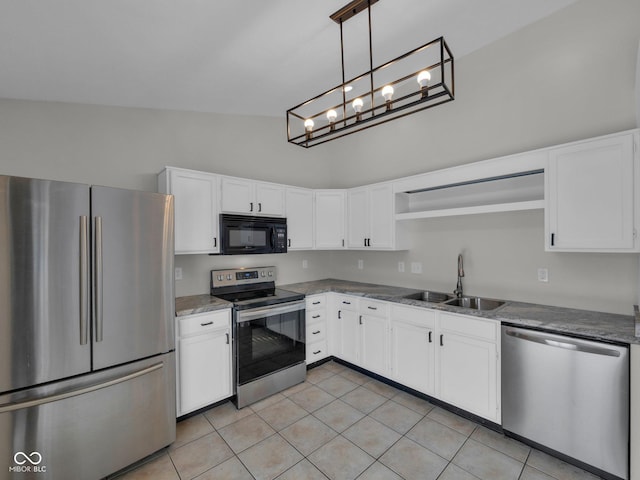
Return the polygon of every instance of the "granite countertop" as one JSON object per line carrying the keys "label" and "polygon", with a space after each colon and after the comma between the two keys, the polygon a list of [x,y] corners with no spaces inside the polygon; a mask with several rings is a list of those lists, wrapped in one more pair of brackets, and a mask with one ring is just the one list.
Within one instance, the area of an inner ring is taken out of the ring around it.
{"label": "granite countertop", "polygon": [[[630,344],[640,344],[640,314],[636,307],[636,315],[623,315],[527,303],[508,301],[502,306],[492,311],[481,311],[438,304],[403,297],[423,291],[411,288],[348,281],[337,279],[325,279],[320,280],[277,286],[280,288],[308,295],[333,292],[393,302],[406,305],[428,308],[496,320],[506,324],[541,330],[553,333],[568,334],[594,340]],[[176,317],[233,307],[231,303],[206,294],[176,298]]]}
{"label": "granite countertop", "polygon": [[200,295],[177,297],[175,301],[176,315],[177,317],[206,312],[233,307],[232,303],[207,294]]}
{"label": "granite countertop", "polygon": [[[496,320],[509,325],[519,326],[561,334],[568,334],[594,340],[630,344],[640,344],[640,336],[636,336],[636,322],[634,316],[607,313],[511,301],[507,301],[503,306],[491,311],[482,311],[431,303],[419,300],[402,298],[404,296],[423,291],[415,289],[346,281],[335,279],[322,280],[285,285],[281,288],[309,295],[330,292],[342,293],[422,307]],[[640,323],[640,313],[637,319]]]}

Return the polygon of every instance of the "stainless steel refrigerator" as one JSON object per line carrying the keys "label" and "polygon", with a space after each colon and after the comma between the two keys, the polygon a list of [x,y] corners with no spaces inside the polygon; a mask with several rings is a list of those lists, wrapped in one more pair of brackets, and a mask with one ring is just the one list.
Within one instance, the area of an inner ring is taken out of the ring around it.
{"label": "stainless steel refrigerator", "polygon": [[174,288],[173,277],[173,196],[64,182],[0,176],[0,479],[98,479],[116,471],[170,444],[175,438]]}

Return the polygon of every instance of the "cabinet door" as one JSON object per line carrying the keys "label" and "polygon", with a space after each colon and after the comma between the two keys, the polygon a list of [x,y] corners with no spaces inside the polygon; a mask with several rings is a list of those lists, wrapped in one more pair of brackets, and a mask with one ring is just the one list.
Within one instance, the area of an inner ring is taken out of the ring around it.
{"label": "cabinet door", "polygon": [[230,333],[229,329],[226,329],[180,339],[178,343],[178,367],[179,383],[178,390],[179,416],[228,397],[232,395],[231,374],[231,356]]}
{"label": "cabinet door", "polygon": [[394,248],[395,230],[395,223],[393,203],[393,187],[389,184],[370,187],[369,192],[369,237],[368,246],[381,249]]}
{"label": "cabinet door", "polygon": [[369,196],[367,188],[349,190],[347,194],[347,240],[349,248],[363,248],[368,247],[367,242],[369,235]]}
{"label": "cabinet door", "polygon": [[284,216],[285,212],[285,192],[284,187],[280,185],[258,182],[255,185],[255,201],[253,213],[260,215],[280,216]]}
{"label": "cabinet door", "polygon": [[364,368],[373,372],[386,376],[389,374],[388,358],[389,354],[389,338],[388,319],[386,318],[368,315],[359,316],[361,344],[360,353],[360,365]]}
{"label": "cabinet door", "polygon": [[257,206],[254,201],[254,182],[239,178],[227,177],[223,177],[221,184],[222,202],[221,211],[230,213],[253,214],[257,213]]}
{"label": "cabinet door", "polygon": [[218,226],[218,200],[217,177],[209,174],[176,170],[169,170],[168,175],[169,186],[167,193],[174,194],[175,224],[175,254],[196,253],[219,253]]}
{"label": "cabinet door", "polygon": [[441,331],[438,339],[439,369],[439,393],[438,397],[442,400],[475,414],[499,423],[497,404],[497,349],[495,343],[470,337],[447,331]]}
{"label": "cabinet door", "polygon": [[392,371],[394,380],[402,384],[426,394],[433,395],[435,391],[434,375],[435,371],[435,355],[434,340],[435,334],[433,329],[399,321],[393,321],[391,334],[392,344]]}
{"label": "cabinet door", "polygon": [[339,331],[339,340],[340,344],[339,353],[339,357],[344,360],[355,364],[359,364],[359,353],[360,333],[359,318],[357,312],[348,310],[340,310],[337,324]]}
{"label": "cabinet door", "polygon": [[345,200],[344,191],[340,190],[333,190],[329,191],[315,191],[315,247],[319,249],[339,249],[344,248],[345,208]]}
{"label": "cabinet door", "polygon": [[288,188],[286,192],[286,209],[288,240],[288,249],[293,250],[308,250],[313,248],[313,190]]}
{"label": "cabinet door", "polygon": [[633,250],[636,245],[634,234],[634,159],[633,134],[584,142],[551,150],[547,186],[548,209],[546,209],[548,228],[546,243],[548,250],[604,251],[611,250]]}

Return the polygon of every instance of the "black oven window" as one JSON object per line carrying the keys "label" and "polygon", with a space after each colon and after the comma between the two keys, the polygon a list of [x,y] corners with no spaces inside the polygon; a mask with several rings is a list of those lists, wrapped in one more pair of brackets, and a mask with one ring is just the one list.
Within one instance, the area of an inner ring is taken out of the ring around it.
{"label": "black oven window", "polygon": [[262,247],[267,245],[267,234],[266,230],[250,229],[229,229],[229,243],[231,247]]}
{"label": "black oven window", "polygon": [[304,310],[271,316],[237,323],[237,339],[238,384],[243,384],[305,360],[305,320]]}

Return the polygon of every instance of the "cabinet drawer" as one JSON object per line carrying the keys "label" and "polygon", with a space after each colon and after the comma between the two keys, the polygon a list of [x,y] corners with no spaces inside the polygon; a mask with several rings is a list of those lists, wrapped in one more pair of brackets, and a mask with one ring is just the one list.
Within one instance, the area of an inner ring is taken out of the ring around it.
{"label": "cabinet drawer", "polygon": [[361,299],[359,304],[360,310],[361,315],[368,315],[384,317],[388,316],[389,307],[388,303],[380,301],[365,299]]}
{"label": "cabinet drawer", "polygon": [[319,309],[326,307],[326,299],[325,295],[315,295],[306,298],[306,310]]}
{"label": "cabinet drawer", "polygon": [[326,318],[326,312],[323,310],[319,310],[315,311],[307,311],[306,314],[306,322],[308,325],[319,322],[324,322]]}
{"label": "cabinet drawer", "polygon": [[392,321],[401,321],[428,328],[435,329],[435,323],[436,312],[433,310],[422,308],[393,305],[391,309],[391,317]]}
{"label": "cabinet drawer", "polygon": [[225,309],[217,311],[191,315],[183,317],[178,317],[178,336],[184,336],[198,333],[202,333],[220,328],[229,328],[231,324],[231,318],[230,309]]}
{"label": "cabinet drawer", "polygon": [[341,295],[336,297],[336,305],[337,309],[342,310],[349,310],[356,311],[358,307],[358,297],[346,296]]}
{"label": "cabinet drawer", "polygon": [[310,344],[306,345],[306,363],[310,364],[327,357],[328,355],[327,346],[327,342],[323,340],[324,341],[317,342]]}
{"label": "cabinet drawer", "polygon": [[440,312],[440,330],[445,332],[448,331],[454,332],[462,335],[496,341],[499,328],[499,322],[491,320]]}
{"label": "cabinet drawer", "polygon": [[307,344],[309,344],[322,340],[326,338],[326,322],[321,322],[307,325],[306,334],[306,340]]}

